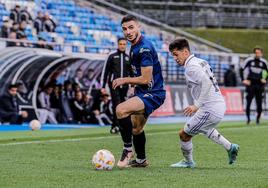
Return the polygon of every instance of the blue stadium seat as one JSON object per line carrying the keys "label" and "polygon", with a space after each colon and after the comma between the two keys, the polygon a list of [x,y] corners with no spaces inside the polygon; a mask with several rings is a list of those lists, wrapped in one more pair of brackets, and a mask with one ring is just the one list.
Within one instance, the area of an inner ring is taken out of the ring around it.
{"label": "blue stadium seat", "polygon": [[[70,43],[75,40],[84,43],[97,44],[96,40],[92,36],[88,34],[88,30],[111,31],[115,37],[123,37],[119,20],[115,21],[108,16],[96,12],[89,7],[82,7],[78,5],[72,0],[60,0],[62,1],[54,0],[46,0],[45,3],[40,3],[42,4],[33,11],[37,12],[40,8],[44,11],[48,11],[57,21],[57,26],[55,31],[59,36],[64,37],[66,43]],[[154,34],[148,34],[147,37],[149,37],[158,49],[162,48],[163,42],[160,37]],[[67,22],[73,23],[80,28],[80,37],[75,37],[69,27],[65,26]],[[0,25],[2,25],[3,16],[9,16],[9,11],[6,9],[5,4],[0,3]],[[105,39],[100,40],[98,44],[108,46],[115,45],[111,39],[103,38]],[[44,39],[52,42],[52,38],[50,35],[42,34]],[[34,37],[32,30],[27,30],[26,33],[32,40]],[[93,52],[95,50],[89,49]],[[27,0],[24,2],[28,2]]]}

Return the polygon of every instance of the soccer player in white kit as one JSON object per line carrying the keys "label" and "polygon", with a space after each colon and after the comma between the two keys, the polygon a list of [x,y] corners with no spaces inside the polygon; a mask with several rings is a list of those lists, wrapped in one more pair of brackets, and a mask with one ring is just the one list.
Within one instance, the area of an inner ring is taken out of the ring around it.
{"label": "soccer player in white kit", "polygon": [[215,129],[216,125],[219,124],[223,117],[226,109],[225,102],[209,64],[204,60],[198,58],[191,54],[189,44],[186,39],[177,39],[169,45],[169,49],[178,65],[184,66],[185,70],[186,83],[195,104],[188,106],[184,111],[185,116],[192,116],[187,122],[182,130],[179,131],[181,149],[184,159],[177,163],[171,165],[171,167],[186,168],[194,168],[196,164],[193,159],[193,150],[192,137],[200,133],[202,133],[214,142],[223,146],[228,153],[229,160],[229,164],[233,164],[236,160],[239,148],[238,144],[231,143]]}

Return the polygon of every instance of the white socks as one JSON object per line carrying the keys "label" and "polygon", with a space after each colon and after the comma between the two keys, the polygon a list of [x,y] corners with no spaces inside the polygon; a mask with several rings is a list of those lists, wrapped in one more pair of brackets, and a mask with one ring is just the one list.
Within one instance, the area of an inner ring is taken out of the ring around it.
{"label": "white socks", "polygon": [[[231,146],[231,143],[224,137],[215,129],[213,128],[208,131],[206,135],[210,139],[214,142],[223,146],[227,151],[230,150]],[[180,141],[181,149],[182,153],[185,158],[186,161],[188,162],[192,162],[193,160],[193,149],[192,138],[189,142]]]}
{"label": "white socks", "polygon": [[215,129],[213,128],[214,129],[210,129],[207,133],[207,137],[213,141],[218,144],[223,145],[223,146],[227,151],[230,150],[231,146],[231,143],[224,137]]}
{"label": "white socks", "polygon": [[132,152],[132,143],[124,143],[124,145],[123,149],[125,149],[130,152],[131,150]]}
{"label": "white socks", "polygon": [[181,150],[182,151],[184,158],[185,156],[186,161],[191,162],[193,161],[193,147],[192,140],[191,140],[187,142],[181,141],[180,140]]}

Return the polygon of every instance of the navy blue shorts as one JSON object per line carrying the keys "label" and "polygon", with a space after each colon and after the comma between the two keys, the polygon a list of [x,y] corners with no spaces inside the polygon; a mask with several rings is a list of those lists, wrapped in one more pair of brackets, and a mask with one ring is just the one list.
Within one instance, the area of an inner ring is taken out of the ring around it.
{"label": "navy blue shorts", "polygon": [[145,116],[146,118],[154,111],[158,108],[164,103],[166,96],[166,91],[160,91],[162,92],[146,93],[141,93],[134,95],[140,98],[143,102],[145,106]]}

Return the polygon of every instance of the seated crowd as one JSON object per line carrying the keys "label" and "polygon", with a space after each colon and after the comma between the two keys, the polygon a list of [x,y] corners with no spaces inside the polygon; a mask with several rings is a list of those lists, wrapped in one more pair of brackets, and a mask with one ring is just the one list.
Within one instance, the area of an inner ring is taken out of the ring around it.
{"label": "seated crowd", "polygon": [[[111,124],[113,116],[112,113],[112,104],[108,94],[98,89],[93,89],[90,91],[80,88],[79,84],[66,80],[63,85],[53,83],[49,83],[39,89],[37,96],[37,112],[38,118],[42,124],[47,123],[55,124],[62,123],[89,124],[97,124],[102,125]],[[8,88],[7,92],[2,96],[0,98],[0,123],[21,124],[28,116],[28,112],[19,110],[19,104],[22,104],[25,100],[25,98],[23,99],[20,87],[21,83],[16,84],[11,84]]]}
{"label": "seated crowd", "polygon": [[[1,38],[13,39],[21,40],[21,42],[15,42],[11,41],[7,42],[7,46],[11,46],[32,47],[43,48],[52,49],[52,47],[48,45],[45,44],[45,38],[43,37],[41,32],[54,32],[57,25],[56,22],[52,16],[47,12],[43,13],[44,12],[39,11],[37,16],[33,21],[33,19],[30,13],[28,12],[26,7],[22,9],[19,5],[16,5],[15,8],[10,11],[10,16],[3,21],[3,24],[1,28],[1,35],[0,33]],[[33,28],[33,29],[37,36],[38,40],[36,44],[27,43],[27,36],[26,31],[27,27]]]}
{"label": "seated crowd", "polygon": [[70,81],[65,81],[63,86],[59,84],[48,84],[42,89],[40,91],[38,95],[38,112],[41,123],[47,122],[55,124],[59,122],[62,123],[88,123],[104,125],[107,124],[111,124],[112,112],[112,105],[108,94],[102,92],[98,89],[93,89],[90,94],[87,90],[82,90],[78,83],[73,83]]}

